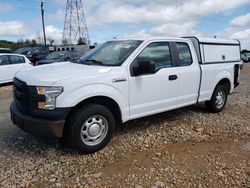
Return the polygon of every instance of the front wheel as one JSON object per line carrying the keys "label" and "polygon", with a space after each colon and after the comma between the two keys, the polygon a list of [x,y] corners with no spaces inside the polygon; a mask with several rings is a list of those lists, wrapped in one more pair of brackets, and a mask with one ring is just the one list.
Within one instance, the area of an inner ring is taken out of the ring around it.
{"label": "front wheel", "polygon": [[211,100],[206,102],[206,106],[208,110],[212,113],[218,113],[222,111],[224,109],[227,102],[228,94],[228,92],[225,86],[221,85],[218,85],[215,89],[213,94]]}
{"label": "front wheel", "polygon": [[77,111],[71,116],[67,126],[71,127],[70,128],[70,139],[74,146],[80,150],[85,153],[93,153],[100,150],[106,146],[111,139],[115,128],[115,119],[113,115],[108,108],[104,106],[96,104],[90,104],[85,106]]}

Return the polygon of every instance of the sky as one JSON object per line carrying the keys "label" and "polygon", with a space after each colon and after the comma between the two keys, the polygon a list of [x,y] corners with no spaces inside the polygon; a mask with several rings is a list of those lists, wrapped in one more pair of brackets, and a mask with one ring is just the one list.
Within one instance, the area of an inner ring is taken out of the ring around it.
{"label": "sky", "polygon": [[[92,43],[96,42],[100,43],[113,38],[160,36],[174,37],[189,36],[212,37],[241,40],[242,48],[250,49],[250,0],[156,0],[82,0],[90,38]],[[40,0],[0,0],[0,39],[15,41],[35,38],[39,43],[43,41],[40,6]],[[68,0],[44,0],[45,18],[46,33],[47,38],[55,40],[55,43],[60,44],[62,40],[66,2]]]}

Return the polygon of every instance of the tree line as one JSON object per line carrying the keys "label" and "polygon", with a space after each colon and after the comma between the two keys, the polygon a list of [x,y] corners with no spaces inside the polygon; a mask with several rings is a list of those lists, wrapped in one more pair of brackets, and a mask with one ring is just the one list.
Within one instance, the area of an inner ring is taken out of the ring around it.
{"label": "tree line", "polygon": [[[14,51],[19,48],[26,47],[38,47],[43,45],[35,39],[30,40],[28,39],[25,40],[20,40],[16,42],[5,40],[0,40],[0,48],[9,48],[13,50]],[[79,38],[77,44],[78,45],[86,45],[87,43],[83,38]],[[50,39],[48,39],[49,45],[52,46],[54,45],[54,40]],[[66,45],[67,43],[67,41],[62,41],[63,45]],[[95,46],[98,44],[96,43],[92,44]],[[89,40],[88,42],[90,43]]]}
{"label": "tree line", "polygon": [[34,47],[41,46],[41,44],[38,44],[36,40],[34,39],[30,40],[26,39],[27,40],[20,40],[16,42],[9,41],[5,40],[0,40],[0,48],[9,48],[13,50],[14,51],[19,48],[26,47]]}

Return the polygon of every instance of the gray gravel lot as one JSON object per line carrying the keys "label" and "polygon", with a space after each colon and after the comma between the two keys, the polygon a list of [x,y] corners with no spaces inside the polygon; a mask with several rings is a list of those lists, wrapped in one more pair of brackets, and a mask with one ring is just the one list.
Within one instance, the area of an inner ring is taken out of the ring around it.
{"label": "gray gravel lot", "polygon": [[219,114],[211,114],[207,112],[202,104],[165,113],[129,122],[118,128],[110,144],[100,152],[90,155],[82,155],[71,149],[70,146],[58,144],[57,140],[37,138],[23,132],[11,123],[9,112],[9,105],[11,100],[11,87],[0,87],[0,187],[134,187],[138,188],[145,187],[250,187],[250,63],[244,67],[241,77],[241,84],[230,97],[225,111]]}

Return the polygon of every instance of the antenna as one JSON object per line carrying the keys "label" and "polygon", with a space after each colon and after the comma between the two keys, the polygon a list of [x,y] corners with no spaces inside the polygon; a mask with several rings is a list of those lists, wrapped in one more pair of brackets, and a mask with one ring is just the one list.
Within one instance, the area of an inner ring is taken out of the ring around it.
{"label": "antenna", "polygon": [[90,42],[88,32],[85,15],[82,2],[81,0],[67,0],[65,18],[63,36],[62,43],[65,44],[79,44],[77,43],[85,44],[88,46]]}

